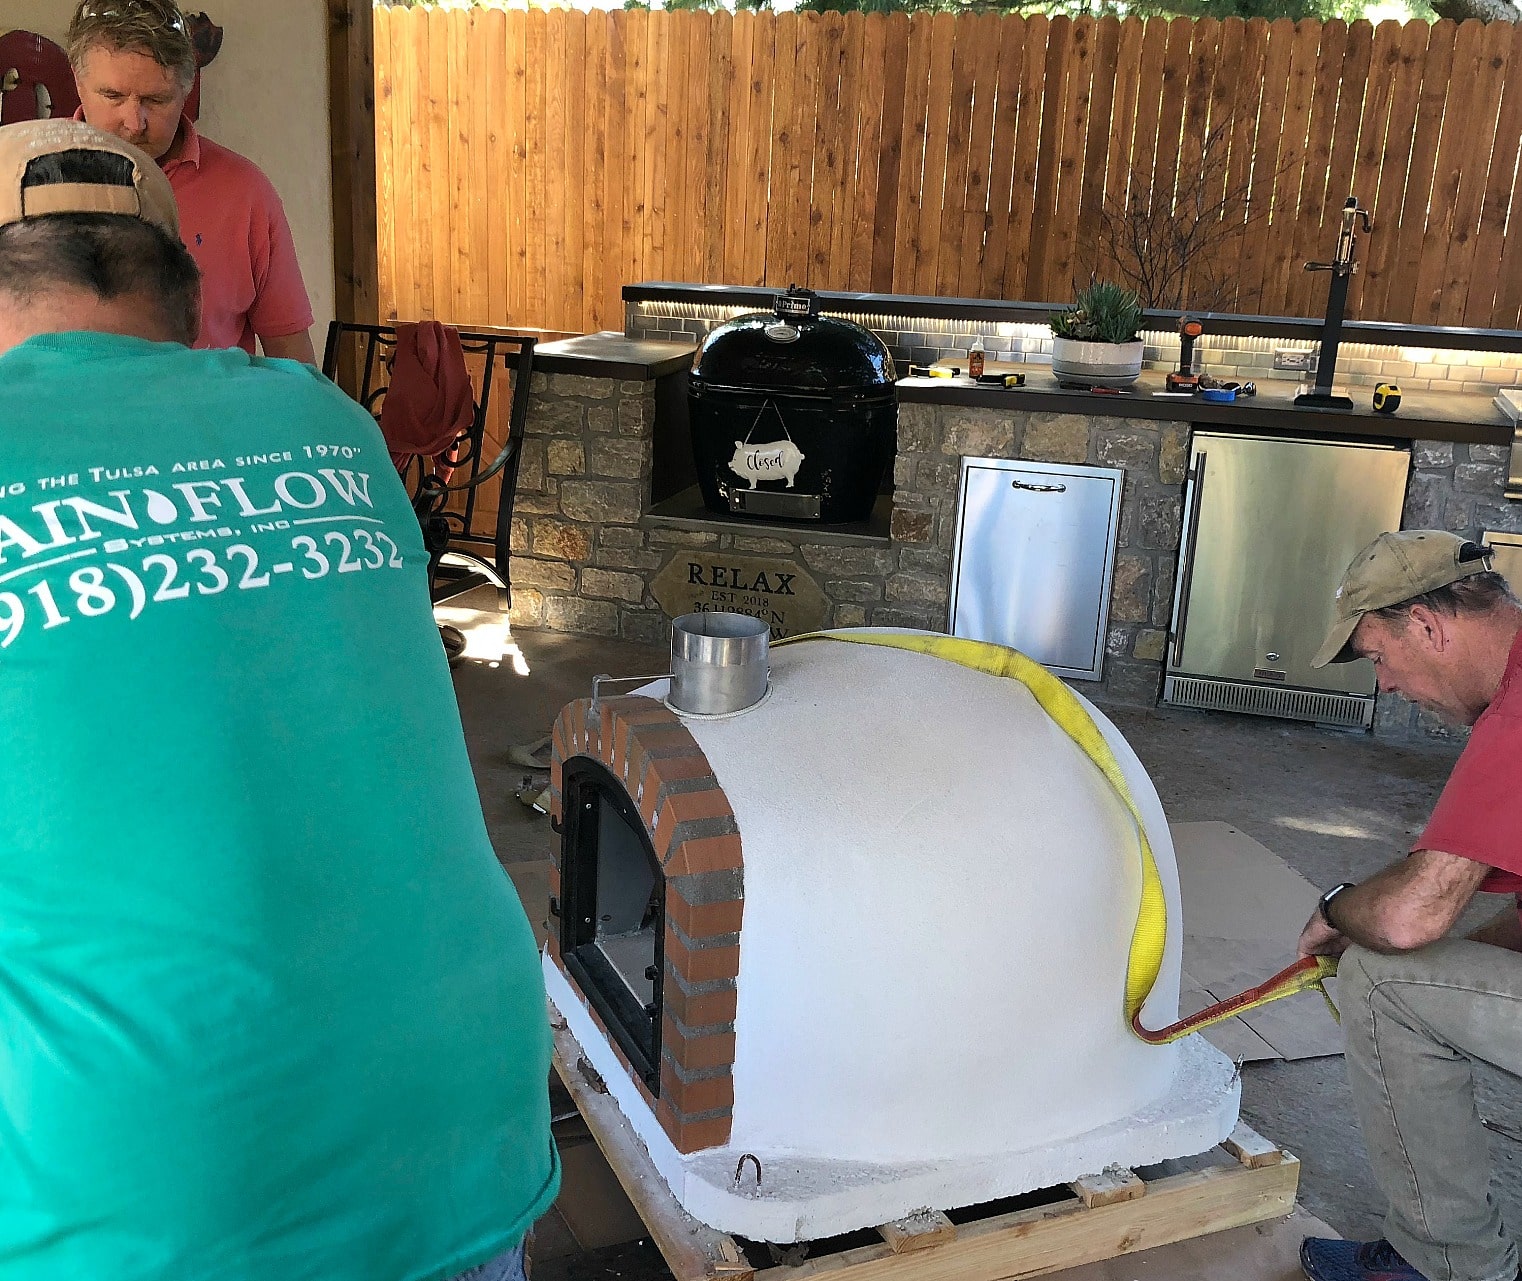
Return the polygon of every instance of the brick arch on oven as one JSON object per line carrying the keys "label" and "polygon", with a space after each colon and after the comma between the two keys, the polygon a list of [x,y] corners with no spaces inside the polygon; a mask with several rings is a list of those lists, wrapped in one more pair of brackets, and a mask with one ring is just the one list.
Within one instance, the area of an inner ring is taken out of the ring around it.
{"label": "brick arch on oven", "polygon": [[[607,768],[637,808],[665,879],[664,955],[658,1096],[635,1069],[563,963],[558,930],[551,929],[548,950],[616,1052],[677,1150],[686,1154],[727,1143],[731,1129],[739,941],[744,899],[741,836],[730,804],[704,753],[678,717],[657,700],[635,695],[573,702],[564,708],[554,727],[551,783],[553,826],[560,833],[566,763],[585,756]],[[558,839],[553,846],[552,893],[560,902],[563,849]]]}

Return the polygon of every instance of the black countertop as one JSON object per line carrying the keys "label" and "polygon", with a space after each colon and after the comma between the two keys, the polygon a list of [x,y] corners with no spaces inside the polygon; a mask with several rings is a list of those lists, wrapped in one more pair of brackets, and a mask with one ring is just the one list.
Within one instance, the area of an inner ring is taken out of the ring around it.
{"label": "black countertop", "polygon": [[[1190,422],[1241,430],[1362,439],[1455,441],[1509,446],[1513,426],[1486,395],[1414,391],[1406,393],[1396,414],[1376,414],[1369,403],[1373,388],[1353,386],[1347,392],[1356,400],[1352,410],[1316,410],[1293,405],[1298,384],[1287,380],[1262,380],[1257,395],[1228,404],[1150,394],[1163,389],[1163,373],[1146,371],[1132,390],[1113,395],[1062,389],[1045,364],[1019,365],[1029,381],[1024,388],[1005,390],[957,378],[903,378],[896,383],[901,403],[923,403]],[[538,371],[648,382],[688,367],[697,343],[631,339],[614,330],[544,342],[536,347],[534,365]]]}
{"label": "black countertop", "polygon": [[606,331],[541,343],[535,348],[534,369],[541,372],[635,381],[651,381],[689,366],[698,343],[631,339],[617,331]]}
{"label": "black countertop", "polygon": [[1372,388],[1352,386],[1347,392],[1356,401],[1351,411],[1299,408],[1292,403],[1299,385],[1282,379],[1259,382],[1257,395],[1230,403],[1208,402],[1197,396],[1184,399],[1150,394],[1163,389],[1163,373],[1145,372],[1132,391],[1112,395],[1062,389],[1046,366],[1026,365],[1027,386],[1010,390],[971,383],[970,379],[908,378],[897,381],[899,401],[1014,410],[1182,421],[1241,430],[1385,440],[1431,440],[1510,445],[1513,425],[1487,395],[1407,392],[1396,414],[1379,414],[1371,408]]}
{"label": "black countertop", "polygon": [[[832,291],[820,291],[819,298],[823,313],[892,316],[905,315],[976,322],[1015,322],[1045,324],[1052,311],[1067,307],[1069,302],[1037,302]],[[1342,342],[1522,353],[1522,331],[1497,330],[1355,320],[1345,322]],[[621,294],[626,302],[660,301],[750,307],[766,312],[782,288],[698,284],[689,282],[646,281],[624,286]],[[1190,316],[1203,321],[1207,335],[1261,336],[1314,341],[1320,338],[1323,322],[1321,317],[1304,318],[1190,311]],[[1181,312],[1154,309],[1144,314],[1143,329],[1176,331]]]}

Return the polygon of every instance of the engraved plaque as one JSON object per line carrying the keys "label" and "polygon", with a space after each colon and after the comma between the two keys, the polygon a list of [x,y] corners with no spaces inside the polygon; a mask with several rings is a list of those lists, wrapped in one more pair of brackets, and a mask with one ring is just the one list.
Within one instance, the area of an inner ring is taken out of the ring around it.
{"label": "engraved plaque", "polygon": [[829,605],[820,587],[799,562],[789,558],[748,556],[718,551],[680,551],[651,581],[651,591],[669,617],[712,610],[740,613],[767,621],[774,639],[819,629],[825,625]]}

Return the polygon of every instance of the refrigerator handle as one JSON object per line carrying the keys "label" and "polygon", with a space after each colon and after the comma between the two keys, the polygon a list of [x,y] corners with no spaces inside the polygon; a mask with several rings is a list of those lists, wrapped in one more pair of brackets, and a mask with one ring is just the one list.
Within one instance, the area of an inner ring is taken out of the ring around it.
{"label": "refrigerator handle", "polygon": [[1185,640],[1196,552],[1196,545],[1201,515],[1207,456],[1203,450],[1196,453],[1189,521],[1186,537],[1187,558],[1180,587],[1178,615],[1176,624],[1171,665],[1176,669],[1180,667]]}

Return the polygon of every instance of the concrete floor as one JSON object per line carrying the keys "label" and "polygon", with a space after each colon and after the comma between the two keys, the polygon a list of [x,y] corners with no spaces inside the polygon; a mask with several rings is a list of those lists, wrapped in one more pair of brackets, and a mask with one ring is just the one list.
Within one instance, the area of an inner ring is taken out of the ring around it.
{"label": "concrete floor", "polygon": [[[1397,748],[1368,737],[1269,720],[1171,709],[1107,709],[1146,764],[1172,821],[1225,820],[1270,848],[1319,887],[1366,877],[1405,850],[1440,792],[1458,749],[1445,743]],[[495,616],[461,614],[457,622],[472,623],[471,657],[455,671],[461,710],[488,824],[499,855],[528,902],[544,903],[543,867],[552,839],[547,820],[514,799],[527,771],[506,761],[507,747],[546,735],[563,703],[590,694],[592,674],[635,675],[666,671],[666,651],[625,643],[525,631],[508,638]],[[1296,1154],[1303,1160],[1300,1203],[1347,1237],[1379,1236],[1382,1201],[1370,1177],[1339,1058],[1247,1065],[1243,1075],[1243,1119]],[[1481,1113],[1491,1128],[1498,1198],[1513,1229],[1522,1231],[1522,1090],[1517,1079],[1488,1071],[1480,1079]],[[550,1281],[580,1281],[616,1275],[626,1279],[666,1275],[648,1245],[555,1260],[535,1274]],[[505,640],[507,653],[492,663]]]}

